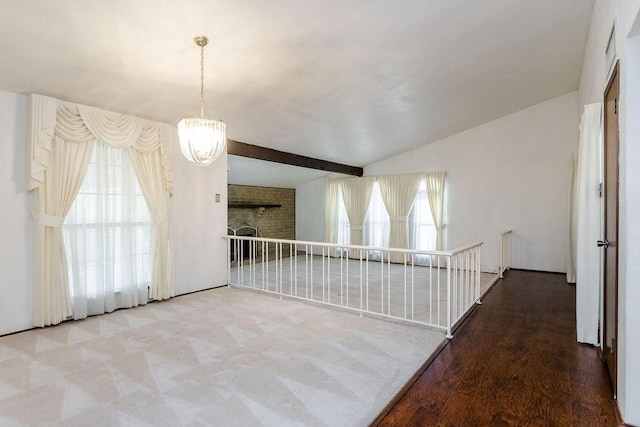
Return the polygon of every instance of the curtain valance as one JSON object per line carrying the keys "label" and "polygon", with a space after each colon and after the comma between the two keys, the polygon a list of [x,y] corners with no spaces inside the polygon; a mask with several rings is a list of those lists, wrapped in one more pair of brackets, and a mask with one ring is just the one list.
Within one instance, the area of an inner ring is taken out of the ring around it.
{"label": "curtain valance", "polygon": [[30,127],[28,132],[30,155],[28,183],[30,191],[44,183],[44,174],[49,165],[52,141],[56,137],[70,143],[84,143],[97,139],[110,146],[123,149],[130,147],[142,153],[150,153],[160,148],[165,190],[171,194],[173,186],[173,175],[171,163],[171,151],[175,129],[171,125],[147,120],[120,113],[112,112],[79,104],[75,104],[40,95],[32,94],[29,98]]}

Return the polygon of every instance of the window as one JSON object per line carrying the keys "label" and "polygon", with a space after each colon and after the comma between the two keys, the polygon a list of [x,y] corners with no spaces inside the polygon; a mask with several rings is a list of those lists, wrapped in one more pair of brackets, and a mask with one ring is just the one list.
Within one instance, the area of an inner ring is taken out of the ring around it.
{"label": "window", "polygon": [[126,150],[112,148],[103,143],[97,142],[86,174],[76,199],[64,223],[63,230],[67,259],[70,291],[75,318],[112,311],[117,308],[133,306],[146,303],[149,285],[151,280],[153,239],[151,217],[128,154]]}
{"label": "window", "polygon": [[435,250],[436,246],[436,241],[437,231],[433,219],[426,190],[425,182],[422,181],[419,188],[411,211],[408,219],[409,231],[409,248],[419,250]]}
{"label": "window", "polygon": [[[422,181],[419,188],[411,211],[408,220],[409,248],[419,250],[435,250],[436,244],[437,231],[433,219],[426,190],[425,182]],[[390,219],[383,200],[377,181],[373,186],[371,199],[365,219],[364,230],[364,246],[388,247],[390,227]],[[337,243],[344,244],[349,244],[350,230],[350,225],[341,192],[340,191],[337,199],[338,207],[338,234]],[[372,259],[380,259],[381,253],[370,253]]]}
{"label": "window", "polygon": [[379,247],[388,247],[389,242],[390,224],[390,218],[383,200],[379,185],[376,181],[373,185],[371,199],[365,219],[364,230],[364,245]]}
{"label": "window", "polygon": [[[384,247],[388,246],[390,225],[390,219],[383,201],[378,184],[374,182],[371,198],[365,219],[363,237],[363,245],[367,246]],[[341,190],[337,200],[339,205],[337,222],[338,224],[338,236],[337,243],[346,244],[350,244],[350,225]],[[372,253],[369,255],[374,259],[380,259],[381,253]]]}

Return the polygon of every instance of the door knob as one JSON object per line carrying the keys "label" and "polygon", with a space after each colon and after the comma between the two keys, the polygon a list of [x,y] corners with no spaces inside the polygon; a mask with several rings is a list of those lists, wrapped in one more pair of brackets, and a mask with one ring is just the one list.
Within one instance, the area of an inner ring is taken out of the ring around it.
{"label": "door knob", "polygon": [[597,246],[599,247],[602,247],[607,248],[609,245],[609,241],[606,239],[602,240],[598,240],[597,242]]}

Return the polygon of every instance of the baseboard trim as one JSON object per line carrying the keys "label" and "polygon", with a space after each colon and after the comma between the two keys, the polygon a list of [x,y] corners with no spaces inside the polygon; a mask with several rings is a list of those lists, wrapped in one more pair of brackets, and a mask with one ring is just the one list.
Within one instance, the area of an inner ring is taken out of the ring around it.
{"label": "baseboard trim", "polygon": [[528,272],[544,273],[549,274],[562,275],[566,275],[566,272],[549,271],[545,270],[526,269],[522,268],[516,268],[510,267],[509,270],[519,271]]}

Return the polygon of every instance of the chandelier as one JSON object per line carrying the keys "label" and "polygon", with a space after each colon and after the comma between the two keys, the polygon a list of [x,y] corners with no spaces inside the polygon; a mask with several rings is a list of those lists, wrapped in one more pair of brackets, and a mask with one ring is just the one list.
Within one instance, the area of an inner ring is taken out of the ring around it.
{"label": "chandelier", "polygon": [[226,143],[226,126],[224,122],[220,120],[211,119],[204,117],[204,48],[208,43],[208,38],[205,36],[195,36],[194,41],[201,49],[200,78],[201,82],[200,89],[200,116],[194,116],[186,117],[178,123],[178,133],[181,150],[185,157],[190,161],[201,166],[206,166],[210,164],[219,157],[225,151]]}

